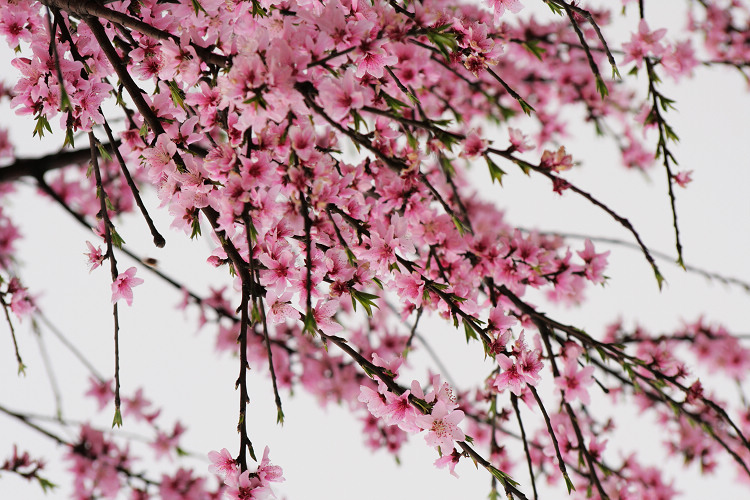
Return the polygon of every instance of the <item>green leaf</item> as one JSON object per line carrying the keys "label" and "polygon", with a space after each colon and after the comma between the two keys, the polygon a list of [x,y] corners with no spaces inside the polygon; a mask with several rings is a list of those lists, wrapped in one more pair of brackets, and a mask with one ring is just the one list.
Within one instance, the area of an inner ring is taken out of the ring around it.
{"label": "green leaf", "polygon": [[509,475],[501,471],[495,467],[489,464],[488,468],[489,472],[504,485],[509,484],[515,487],[519,485],[519,483],[511,478]]}
{"label": "green leaf", "polygon": [[490,159],[489,155],[484,155],[485,159],[487,163],[490,175],[493,183],[496,181],[502,187],[502,179],[506,172],[501,169],[494,161]]}
{"label": "green leaf", "polygon": [[453,146],[459,143],[455,136],[442,130],[438,130],[434,132],[435,137],[448,148],[449,151],[451,151]]}
{"label": "green leaf", "polygon": [[525,114],[529,115],[536,110],[522,98],[519,97],[517,100],[522,108]]}
{"label": "green leaf", "polygon": [[355,109],[352,109],[351,112],[350,112],[353,118],[354,122],[354,128],[358,133],[360,130],[360,125],[363,124],[367,129],[367,125],[366,122],[362,117],[359,112]]}
{"label": "green leaf", "polygon": [[601,76],[597,75],[596,78],[596,84],[597,90],[603,100],[608,94],[608,89],[605,83],[601,77]]}
{"label": "green leaf", "polygon": [[359,291],[353,288],[350,288],[350,293],[354,310],[356,311],[356,302],[360,303],[366,311],[369,317],[372,317],[372,307],[378,308],[378,307],[374,300],[379,299],[379,296],[377,295]]}
{"label": "green leaf", "polygon": [[190,238],[193,239],[199,236],[201,236],[201,229],[200,222],[198,217],[193,217],[192,221],[191,222],[191,227],[192,229]]}
{"label": "green leaf", "polygon": [[113,226],[112,226],[110,230],[112,244],[116,247],[120,249],[122,249],[122,247],[125,242]]}
{"label": "green leaf", "polygon": [[74,136],[73,132],[72,127],[68,126],[66,129],[66,133],[62,148],[63,147],[64,148],[67,146],[74,147]]}
{"label": "green leaf", "polygon": [[267,103],[264,99],[261,92],[257,92],[254,96],[248,99],[243,102],[245,104],[253,104],[255,109],[259,106],[263,109],[267,109]]}
{"label": "green leaf", "polygon": [[557,14],[558,15],[563,15],[563,8],[558,5],[552,1],[550,0],[544,0],[544,1],[553,13]]}
{"label": "green leaf", "polygon": [[65,112],[72,111],[72,105],[70,99],[66,90],[63,84],[59,85],[60,93],[60,111]]}
{"label": "green leaf", "polygon": [[439,162],[441,166],[447,177],[452,178],[455,174],[455,170],[453,166],[451,161],[445,156],[439,153]]}
{"label": "green leaf", "polygon": [[665,281],[665,279],[656,266],[653,266],[653,268],[658,285],[660,291],[662,290],[663,284]]}
{"label": "green leaf", "polygon": [[39,483],[45,494],[49,491],[50,491],[57,487],[57,485],[46,479],[42,477],[38,476],[36,476],[36,478]]}
{"label": "green leaf", "polygon": [[470,322],[463,320],[464,327],[467,345],[473,338],[473,340],[477,340],[478,338],[473,326]]}
{"label": "green leaf", "polygon": [[433,29],[428,30],[426,34],[427,37],[433,45],[435,45],[446,58],[446,59],[450,59],[450,54],[458,48],[458,44],[454,34],[446,31],[450,25],[446,24]]}
{"label": "green leaf", "polygon": [[111,156],[107,151],[105,147],[100,143],[97,142],[97,146],[98,150],[99,153],[102,158],[108,161],[112,161],[112,157]]}
{"label": "green leaf", "polygon": [[536,57],[542,62],[542,55],[546,53],[546,49],[539,47],[540,40],[528,40],[523,42],[523,46]]}
{"label": "green leaf", "polygon": [[385,92],[381,90],[380,95],[385,99],[386,103],[392,110],[397,112],[404,108],[410,108],[407,104],[391,96]]}
{"label": "green leaf", "polygon": [[454,224],[460,235],[462,236],[466,233],[468,229],[464,223],[455,215],[451,213],[451,217]]}
{"label": "green leaf", "polygon": [[205,9],[202,6],[198,1],[199,0],[192,0],[192,4],[196,15],[200,12],[206,13]]}
{"label": "green leaf", "polygon": [[[176,106],[181,107],[179,108],[185,109],[184,96],[183,92],[173,80],[168,82],[170,90],[172,100]],[[193,0],[194,4],[197,3],[195,0]]]}
{"label": "green leaf", "polygon": [[112,427],[113,429],[115,426],[119,427],[117,428],[122,427],[122,418],[120,410],[120,408],[116,406],[114,418],[113,420]]}
{"label": "green leaf", "polygon": [[679,138],[674,131],[668,124],[664,123],[664,130],[666,135],[668,139],[672,140],[674,142],[679,142]]}
{"label": "green leaf", "polygon": [[683,259],[682,254],[680,254],[677,259],[676,263],[684,270],[686,270],[686,267]]}
{"label": "green leaf", "polygon": [[281,407],[278,407],[277,410],[277,424],[279,424],[283,425],[284,421],[284,415],[283,411]]}
{"label": "green leaf", "polygon": [[575,488],[570,478],[567,473],[564,473],[563,475],[569,495],[573,490],[574,492]]}
{"label": "green leaf", "polygon": [[309,312],[305,315],[304,322],[303,333],[309,333],[313,336],[316,336],[318,328],[312,311],[307,311]]}
{"label": "green leaf", "polygon": [[51,127],[45,115],[40,114],[35,117],[36,123],[33,133],[32,138],[39,134],[40,140],[44,135],[45,128],[48,132],[52,133]]}

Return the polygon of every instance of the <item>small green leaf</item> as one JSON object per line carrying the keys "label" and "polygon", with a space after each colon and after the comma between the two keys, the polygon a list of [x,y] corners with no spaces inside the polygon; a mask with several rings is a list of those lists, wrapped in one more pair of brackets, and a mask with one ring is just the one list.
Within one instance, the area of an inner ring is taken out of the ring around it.
{"label": "small green leaf", "polygon": [[303,333],[309,333],[313,336],[316,336],[318,328],[312,311],[307,311],[309,312],[305,315],[304,322]]}
{"label": "small green leaf", "polygon": [[33,133],[32,138],[39,134],[40,140],[44,135],[45,128],[48,132],[52,133],[51,127],[45,115],[40,114],[35,117],[36,123]]}
{"label": "small green leaf", "polygon": [[532,111],[534,113],[535,109],[523,99],[519,97],[517,100],[525,114],[530,115]]}
{"label": "small green leaf", "polygon": [[684,270],[686,270],[686,267],[683,259],[682,254],[679,254],[676,263]]}
{"label": "small green leaf", "polygon": [[116,407],[113,421],[112,426],[113,429],[115,426],[119,427],[117,428],[122,427],[122,418],[121,414],[120,409],[119,407]]}
{"label": "small green leaf", "polygon": [[284,421],[284,415],[283,411],[281,407],[278,407],[277,410],[277,424],[279,424],[283,425]]}
{"label": "small green leaf", "polygon": [[445,156],[440,153],[438,157],[439,159],[439,163],[448,178],[455,176],[455,170],[453,166],[451,161]]}
{"label": "small green leaf", "polygon": [[658,285],[660,291],[662,290],[663,284],[665,280],[663,276],[655,265],[653,268]]}
{"label": "small green leaf", "polygon": [[567,473],[564,473],[563,475],[569,495],[573,490],[574,492],[575,488],[570,478]]}
{"label": "small green leaf", "polygon": [[104,159],[108,161],[112,161],[112,157],[111,156],[107,151],[105,147],[100,143],[97,143],[97,146],[100,156]]}
{"label": "small green leaf", "polygon": [[196,15],[200,12],[206,13],[205,9],[202,6],[198,1],[199,0],[192,0],[192,4]]}
{"label": "small green leaf", "polygon": [[57,485],[46,479],[42,477],[38,476],[36,476],[36,478],[39,483],[45,494],[49,491],[50,491],[57,487]]}
{"label": "small green leaf", "polygon": [[363,125],[367,128],[367,125],[365,121],[360,114],[356,109],[352,109],[350,113],[353,118],[354,122],[354,128],[358,133],[360,130],[360,125],[364,124]]}
{"label": "small green leaf", "polygon": [[70,126],[66,128],[66,133],[62,148],[63,147],[64,148],[67,146],[74,147],[74,136],[72,128]]}
{"label": "small green leaf", "polygon": [[379,295],[370,294],[365,292],[359,291],[353,288],[350,288],[350,293],[354,310],[356,311],[356,302],[360,303],[366,311],[369,317],[372,317],[372,307],[378,308],[377,304],[375,304],[374,300],[379,299]]}
{"label": "small green leaf", "polygon": [[563,15],[563,8],[558,5],[552,1],[550,0],[544,0],[544,1],[553,13],[557,14],[558,15]]}
{"label": "small green leaf", "polygon": [[451,217],[454,224],[460,235],[462,236],[466,233],[468,228],[465,225],[456,215],[451,214]]}
{"label": "small green leaf", "polygon": [[112,244],[116,247],[120,249],[122,249],[123,244],[125,243],[121,236],[119,234],[114,227],[111,227],[110,231]]}
{"label": "small green leaf", "polygon": [[501,471],[495,467],[489,464],[488,468],[489,472],[504,485],[507,484],[514,486],[514,487],[519,485],[519,483],[511,478],[509,475]]}
{"label": "small green leaf", "polygon": [[608,94],[608,89],[605,83],[601,77],[601,76],[597,75],[596,78],[596,84],[597,90],[603,100]]}
{"label": "small green leaf", "polygon": [[385,99],[386,103],[392,110],[397,112],[404,108],[410,108],[407,104],[393,97],[381,90],[380,95]]}
{"label": "small green leaf", "polygon": [[193,239],[199,236],[201,236],[201,230],[200,221],[198,217],[193,217],[192,221],[191,222],[191,229],[192,229],[190,238]]}
{"label": "small green leaf", "polygon": [[545,48],[539,47],[540,40],[528,40],[523,42],[523,46],[536,57],[542,62],[542,55],[547,52]]}
{"label": "small green leaf", "polygon": [[[168,82],[170,90],[172,100],[176,106],[181,107],[179,108],[185,109],[184,96],[183,92],[173,80]],[[194,4],[198,3],[193,0]]]}
{"label": "small green leaf", "polygon": [[490,159],[489,155],[484,155],[485,159],[487,163],[490,175],[493,183],[496,181],[502,187],[502,179],[506,172],[501,169],[495,162]]}
{"label": "small green leaf", "polygon": [[467,345],[472,339],[476,340],[478,339],[477,335],[473,327],[470,322],[463,320],[464,327]]}
{"label": "small green leaf", "polygon": [[455,35],[451,32],[445,31],[451,26],[448,24],[432,29],[428,30],[426,34],[431,43],[437,47],[444,56],[448,59],[450,58],[450,54],[458,48],[458,44]]}

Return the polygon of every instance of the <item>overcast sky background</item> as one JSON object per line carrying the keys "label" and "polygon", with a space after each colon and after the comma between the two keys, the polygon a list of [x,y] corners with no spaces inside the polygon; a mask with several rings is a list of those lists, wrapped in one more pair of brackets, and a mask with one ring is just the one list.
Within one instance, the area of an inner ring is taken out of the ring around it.
{"label": "overcast sky background", "polygon": [[[292,398],[282,393],[287,420],[283,429],[276,425],[270,382],[263,373],[250,372],[250,434],[257,451],[270,445],[272,462],[283,467],[287,481],[277,488],[280,497],[374,500],[384,498],[486,498],[490,477],[464,460],[457,469],[460,481],[431,465],[437,455],[416,435],[401,453],[401,467],[385,452],[372,453],[363,447],[359,424],[342,407],[321,408],[300,390]],[[750,196],[750,128],[747,124],[750,101],[747,84],[735,70],[698,68],[695,79],[676,87],[665,78],[664,93],[677,101],[678,110],[666,115],[682,140],[673,151],[683,167],[695,171],[688,190],[677,189],[677,205],[686,263],[750,281]],[[142,386],[147,397],[163,409],[160,421],[165,428],[178,418],[189,428],[182,441],[183,448],[202,454],[225,447],[236,453],[237,361],[229,356],[213,356],[214,332],[208,328],[196,333],[195,311],[176,312],[181,295],[141,269],[145,284],[135,289],[134,307],[121,307],[121,373],[125,395]],[[106,269],[89,274],[83,254],[91,235],[50,202],[35,195],[34,189],[22,185],[5,207],[22,229],[20,277],[37,297],[44,313],[82,350],[102,374],[111,375],[113,360],[109,275]],[[685,273],[669,262],[658,261],[668,284],[660,294],[650,267],[638,251],[600,244],[599,250],[611,249],[607,288],[590,288],[583,308],[569,309],[546,304],[540,297],[528,297],[556,318],[598,334],[605,325],[622,316],[628,325],[641,324],[652,331],[665,333],[702,315],[738,333],[750,333],[750,300],[740,289],[709,282],[698,275]],[[565,176],[630,219],[650,248],[674,255],[673,231],[663,170],[657,166],[646,176],[622,169],[614,142],[595,138],[589,128],[573,129],[565,147],[583,166]],[[529,178],[508,166],[503,188],[491,184],[483,166],[477,165],[474,174],[479,195],[503,207],[510,222],[526,227],[630,239],[626,231],[600,211],[569,193],[559,198],[544,179]],[[638,450],[643,460],[676,472],[675,486],[689,499],[748,496],[748,488],[737,485],[734,465],[724,459],[717,478],[700,478],[695,467],[679,472],[680,459],[665,461],[658,443],[662,438],[651,413],[640,417],[633,408],[611,408],[606,399],[595,393],[592,409],[619,417],[619,445]],[[166,230],[171,221],[162,211],[150,210],[168,239],[165,250],[154,249],[142,220],[132,217],[117,226],[127,243],[138,253],[159,259],[159,267],[205,295],[207,287],[227,284],[226,272],[203,265],[209,249],[204,240],[189,241],[180,233]],[[28,375],[19,379],[6,326],[1,326],[0,404],[22,411],[53,415],[54,403],[36,342],[27,321],[16,328]],[[69,498],[69,475],[50,441],[0,415],[0,461],[10,454],[13,444],[49,459],[47,477],[61,487],[44,497],[39,487],[6,473],[0,476],[2,498]],[[97,413],[93,402],[81,398],[89,374],[53,336],[42,330],[64,396],[64,415],[72,420],[90,419],[95,427],[106,429],[112,422],[112,408]],[[464,346],[463,333],[437,321],[423,322],[420,330],[439,349],[460,389],[486,376],[480,345]],[[42,142],[31,138],[32,122],[13,116],[5,103],[0,110],[0,122],[11,126],[19,157],[37,156],[63,142],[59,134]],[[660,0],[658,10],[647,3],[651,28],[670,26],[668,37],[676,37],[680,17],[672,13],[687,2]],[[9,50],[0,52],[5,82],[12,81]],[[423,350],[412,354],[417,375],[429,360]],[[158,477],[159,467],[142,462],[135,467]],[[543,498],[565,498],[564,487],[556,486]],[[518,468],[516,477],[530,493],[524,465]],[[122,432],[149,433],[126,420]],[[509,440],[512,455],[523,461],[522,448]],[[729,395],[732,388],[708,382],[708,386]],[[119,260],[121,271],[135,264],[123,255]],[[635,28],[632,15],[630,27],[612,32],[616,38]],[[157,206],[154,195],[146,194],[147,207]],[[570,240],[574,249],[582,249],[582,241]],[[196,460],[198,470],[205,470],[207,462]],[[76,436],[57,431],[72,441]]]}

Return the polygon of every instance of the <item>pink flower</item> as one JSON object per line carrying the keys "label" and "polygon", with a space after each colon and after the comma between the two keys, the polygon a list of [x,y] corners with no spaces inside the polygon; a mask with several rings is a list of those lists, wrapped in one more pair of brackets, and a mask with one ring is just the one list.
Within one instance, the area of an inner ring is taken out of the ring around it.
{"label": "pink flower", "polygon": [[497,354],[496,359],[502,370],[500,374],[496,376],[493,382],[494,387],[499,391],[503,391],[505,388],[509,388],[516,396],[520,396],[523,387],[526,381],[518,365],[506,355],[502,354]]}
{"label": "pink flower", "polygon": [[487,141],[482,139],[482,138],[477,131],[471,130],[464,141],[464,155],[468,158],[475,158],[483,154],[487,149]]}
{"label": "pink flower", "polygon": [[674,182],[678,184],[681,188],[686,188],[689,183],[692,182],[692,171],[683,171],[676,174],[673,178]]}
{"label": "pink flower", "polygon": [[519,12],[524,8],[520,0],[489,0],[489,4],[494,10],[494,20],[496,24],[499,22],[499,18],[505,13],[506,9],[510,11],[515,14]]}
{"label": "pink flower", "polygon": [[333,317],[340,307],[338,300],[332,300],[325,302],[321,299],[316,304],[313,311],[313,315],[318,328],[326,334],[332,335],[344,329]]}
{"label": "pink flower", "polygon": [[265,446],[263,457],[256,473],[261,482],[281,482],[285,481],[282,468],[279,466],[272,465],[269,458],[269,447]]}
{"label": "pink flower", "polygon": [[666,48],[658,42],[666,33],[667,29],[659,29],[655,31],[651,32],[645,19],[641,19],[639,25],[639,29],[637,34],[633,34],[630,42],[623,44],[623,48],[626,54],[623,64],[634,61],[639,69],[642,63],[643,58],[650,56],[660,57],[665,53]]}
{"label": "pink flower", "polygon": [[387,411],[383,396],[378,392],[364,385],[360,385],[360,393],[357,400],[366,404],[369,412],[376,417],[382,417]]}
{"label": "pink flower", "polygon": [[97,400],[98,408],[100,411],[112,400],[113,394],[111,386],[111,381],[100,381],[92,377],[89,377],[89,381],[92,387],[84,395],[93,397]]}
{"label": "pink flower", "polygon": [[564,146],[562,146],[555,152],[545,150],[542,155],[540,165],[543,168],[558,172],[570,169],[573,165],[571,155],[567,154]]}
{"label": "pink flower", "polygon": [[590,400],[587,387],[593,383],[593,379],[592,374],[594,370],[594,366],[587,366],[579,370],[576,358],[572,357],[566,361],[564,370],[562,374],[555,378],[555,384],[560,390],[565,391],[566,400],[571,401],[578,398],[583,404],[589,404]]}
{"label": "pink flower", "polygon": [[414,423],[419,414],[409,401],[410,390],[406,390],[401,396],[396,396],[390,392],[386,393],[386,398],[388,402],[384,409],[383,415],[389,425],[398,425],[398,427],[407,432],[416,432],[421,429]]}
{"label": "pink flower", "polygon": [[605,279],[603,272],[607,265],[607,256],[611,252],[607,251],[599,254],[595,253],[594,245],[588,238],[585,242],[585,246],[584,251],[578,251],[577,254],[585,261],[584,273],[587,279],[595,283],[603,283]]}
{"label": "pink flower", "polygon": [[89,252],[83,253],[88,257],[89,273],[95,269],[101,265],[104,259],[101,248],[99,247],[95,247],[88,241],[86,241],[87,247],[88,245]]}
{"label": "pink flower", "polygon": [[357,69],[354,75],[358,78],[362,78],[366,73],[376,78],[383,78],[385,66],[398,63],[398,57],[387,52],[381,46],[386,42],[382,40],[374,40],[361,43],[357,52],[362,54],[361,58],[357,61]]}
{"label": "pink flower", "polygon": [[209,472],[225,477],[237,471],[238,467],[236,462],[227,449],[223,448],[220,452],[212,451],[208,453],[208,457],[211,463],[208,468]]}
{"label": "pink flower", "polygon": [[132,267],[119,275],[111,285],[112,293],[112,304],[123,298],[129,306],[132,305],[133,297],[132,287],[142,284],[145,280],[135,277],[136,271],[136,267]]}
{"label": "pink flower", "polygon": [[438,468],[444,468],[448,466],[450,474],[459,479],[459,475],[455,472],[455,468],[459,461],[461,455],[455,448],[451,454],[445,454],[434,462],[434,465]]}
{"label": "pink flower", "polygon": [[393,284],[402,300],[408,300],[417,307],[421,307],[424,291],[424,282],[418,273],[414,272],[410,274],[402,273],[396,274]]}
{"label": "pink flower", "polygon": [[167,136],[167,134],[160,134],[154,147],[144,150],[142,155],[149,167],[149,176],[152,181],[160,180],[168,166],[174,169],[173,157],[176,153],[177,147]]}
{"label": "pink flower", "polygon": [[533,148],[533,145],[527,142],[528,139],[519,129],[511,128],[509,130],[509,136],[511,145],[514,151],[523,152],[527,151]]}
{"label": "pink flower", "polygon": [[454,441],[463,441],[465,438],[464,432],[456,425],[464,419],[464,412],[460,410],[455,410],[449,411],[444,401],[438,400],[433,407],[431,414],[418,416],[415,420],[416,425],[423,429],[428,431],[425,439],[428,445],[438,448],[444,454],[453,449],[453,445]]}
{"label": "pink flower", "polygon": [[320,84],[319,91],[319,98],[330,116],[335,120],[340,122],[345,120],[348,116],[351,110],[357,110],[370,103],[372,99],[372,92],[368,86],[361,85],[356,79],[354,74],[354,70],[350,68],[344,74],[343,78],[339,79],[326,79]]}

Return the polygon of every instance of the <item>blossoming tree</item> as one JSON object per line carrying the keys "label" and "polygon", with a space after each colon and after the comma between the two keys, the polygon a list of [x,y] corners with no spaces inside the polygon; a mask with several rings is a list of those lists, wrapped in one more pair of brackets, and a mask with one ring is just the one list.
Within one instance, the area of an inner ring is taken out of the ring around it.
{"label": "blossoming tree", "polygon": [[[434,465],[456,475],[456,465],[466,462],[487,470],[491,498],[537,499],[543,483],[560,483],[573,498],[673,498],[677,491],[662,472],[609,440],[617,424],[593,410],[592,398],[653,410],[665,428],[668,450],[711,473],[722,454],[735,463],[740,477],[750,478],[750,416],[741,398],[725,398],[706,389],[689,365],[706,365],[714,377],[742,386],[750,366],[750,352],[733,333],[702,319],[658,336],[620,321],[601,332],[587,331],[544,312],[552,302],[586,307],[584,291],[607,283],[608,252],[595,240],[519,229],[495,206],[476,198],[466,167],[481,168],[500,193],[505,173],[517,169],[565,197],[578,197],[625,230],[655,279],[644,286],[661,287],[664,279],[655,254],[626,214],[570,180],[576,163],[564,145],[576,113],[620,151],[624,168],[649,172],[664,183],[675,247],[672,259],[686,270],[750,290],[747,283],[686,265],[677,217],[678,191],[691,182],[691,164],[683,169],[673,151],[678,133],[669,122],[674,102],[664,94],[663,77],[682,82],[700,64],[717,71],[730,68],[750,78],[750,4],[743,0],[691,2],[685,30],[673,33],[649,24],[649,2],[568,2],[564,0],[492,0],[486,5],[442,1],[359,0],[182,0],[166,1],[0,0],[0,31],[17,56],[11,62],[21,75],[0,88],[16,113],[34,119],[33,135],[48,141],[53,128],[63,131],[54,154],[18,157],[5,129],[0,129],[0,195],[11,200],[15,183],[27,181],[95,235],[80,243],[93,273],[109,273],[113,328],[113,364],[110,378],[91,370],[91,386],[79,389],[113,415],[111,430],[57,416],[54,422],[23,410],[23,401],[0,401],[0,414],[62,446],[77,498],[270,499],[284,472],[268,456],[274,445],[253,432],[248,369],[267,373],[279,424],[284,423],[284,400],[294,390],[346,406],[361,423],[366,447],[396,455],[407,440],[418,439],[434,450]],[[152,428],[153,461],[182,454],[183,423],[166,426],[142,389],[132,387],[120,371],[120,318],[146,279],[164,281],[184,297],[182,308],[198,311],[199,325],[215,333],[217,350],[232,352],[237,366],[238,436],[234,450],[207,450],[209,469],[177,464],[159,478],[135,466],[137,441],[127,430],[132,421]],[[130,212],[140,213],[157,249],[167,242],[140,193],[153,193],[184,237],[206,239],[213,249],[206,265],[228,286],[208,294],[169,274],[125,243],[119,222]],[[0,298],[10,340],[19,374],[25,373],[23,336],[46,321],[40,291],[26,288],[15,220],[24,215],[0,206]],[[455,342],[473,344],[486,373],[471,386],[455,386],[437,358],[429,371],[414,373],[411,353],[430,349],[430,336],[419,330],[429,316],[456,328]],[[42,450],[27,450],[19,442],[0,467],[0,475],[14,474],[37,482],[46,492],[65,479],[46,475]],[[617,43],[607,32],[621,13],[636,19],[626,40]],[[140,263],[125,269],[123,255]]]}

